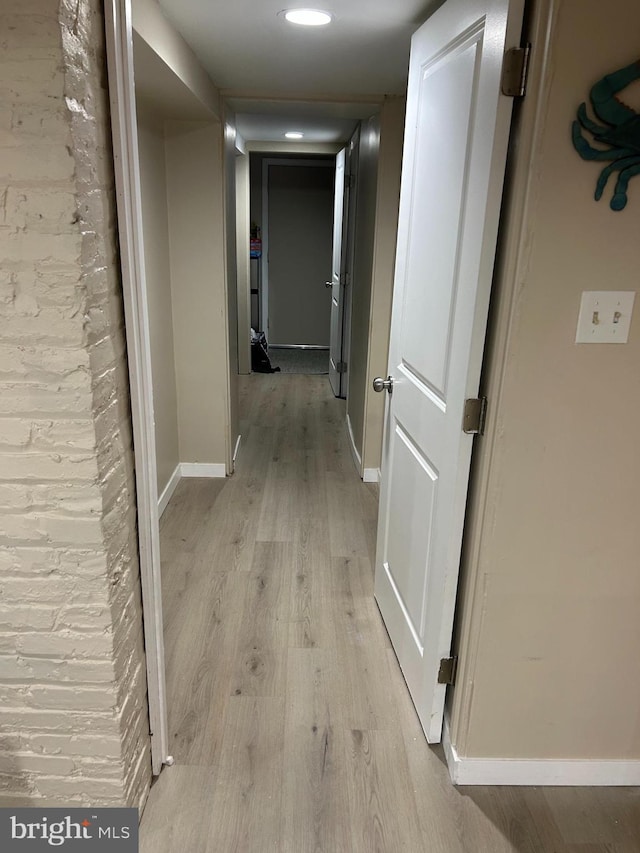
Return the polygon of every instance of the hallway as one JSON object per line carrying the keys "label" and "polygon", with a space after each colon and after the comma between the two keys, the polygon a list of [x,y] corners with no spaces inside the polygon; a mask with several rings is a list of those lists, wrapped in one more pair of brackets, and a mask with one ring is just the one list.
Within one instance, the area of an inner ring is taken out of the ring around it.
{"label": "hallway", "polygon": [[255,853],[269,850],[284,853],[397,853],[501,853],[509,851],[632,853],[639,850],[640,803],[637,789],[453,788],[441,749],[426,745],[372,596],[377,498],[374,487],[364,485],[355,473],[344,425],[344,402],[334,399],[325,376],[275,374],[241,377],[242,443],[235,476],[226,480],[182,480],[162,520],[163,587],[171,752],[176,766],[166,768],[153,786],[141,825],[142,853]]}

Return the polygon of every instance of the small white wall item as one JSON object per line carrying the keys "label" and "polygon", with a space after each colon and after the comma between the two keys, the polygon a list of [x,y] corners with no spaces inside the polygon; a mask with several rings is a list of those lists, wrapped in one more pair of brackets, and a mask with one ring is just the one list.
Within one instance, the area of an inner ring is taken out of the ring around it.
{"label": "small white wall item", "polygon": [[368,483],[378,483],[380,480],[380,468],[364,468],[362,476],[363,482]]}

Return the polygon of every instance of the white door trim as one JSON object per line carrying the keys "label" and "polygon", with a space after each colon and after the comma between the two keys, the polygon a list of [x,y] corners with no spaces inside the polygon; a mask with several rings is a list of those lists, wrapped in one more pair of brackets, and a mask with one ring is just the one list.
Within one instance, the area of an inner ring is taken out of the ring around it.
{"label": "white door trim", "polygon": [[350,369],[351,337],[353,297],[353,285],[355,273],[355,232],[357,220],[357,202],[359,174],[359,159],[361,128],[360,122],[347,144],[347,164],[350,185],[346,210],[343,209],[343,238],[341,272],[349,275],[349,283],[345,290],[344,299],[342,335],[342,360],[347,366],[346,372],[342,374],[341,395],[344,399],[348,399],[349,393]]}
{"label": "white door trim", "polygon": [[168,735],[160,564],[159,521],[153,395],[144,254],[142,242],[142,215],[134,80],[131,0],[107,0],[105,7],[106,38],[118,220],[134,443],[140,574],[141,578],[150,724],[152,771],[157,776],[164,763],[173,763],[168,751]]}
{"label": "white door trim", "polygon": [[262,162],[262,245],[261,270],[260,321],[263,328],[259,331],[264,331],[269,344],[268,322],[269,318],[269,291],[268,238],[269,234],[268,227],[268,171],[271,165],[283,166],[328,167],[335,168],[335,158],[323,160],[319,158],[323,155],[318,155],[318,159],[307,159],[265,158]]}

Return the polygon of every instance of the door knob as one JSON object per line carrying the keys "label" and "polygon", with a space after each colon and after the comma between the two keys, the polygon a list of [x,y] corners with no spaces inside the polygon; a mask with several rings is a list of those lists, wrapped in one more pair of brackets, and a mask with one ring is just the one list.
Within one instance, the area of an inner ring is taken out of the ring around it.
{"label": "door knob", "polygon": [[389,375],[386,380],[379,377],[374,378],[373,383],[372,383],[374,391],[378,392],[382,392],[383,390],[387,390],[389,394],[392,394],[393,388],[393,378]]}
{"label": "door knob", "polygon": [[332,281],[325,281],[325,287],[328,288],[332,288],[333,284]]}

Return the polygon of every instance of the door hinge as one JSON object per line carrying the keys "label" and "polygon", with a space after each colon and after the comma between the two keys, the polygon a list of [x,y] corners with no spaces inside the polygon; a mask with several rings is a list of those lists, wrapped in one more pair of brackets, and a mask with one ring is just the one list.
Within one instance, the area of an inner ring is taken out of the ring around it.
{"label": "door hinge", "polygon": [[462,428],[464,433],[483,435],[485,426],[487,406],[487,398],[484,397],[466,399],[464,407]]}
{"label": "door hinge", "polygon": [[338,361],[336,364],[336,370],[339,374],[343,374],[347,372],[347,363],[344,361]]}
{"label": "door hinge", "polygon": [[343,278],[343,286],[346,286],[345,287],[349,285],[351,281],[351,275],[349,272],[345,272]]}
{"label": "door hinge", "polygon": [[452,656],[450,657],[441,659],[438,675],[438,684],[454,685],[457,669],[458,660],[457,656]]}
{"label": "door hinge", "polygon": [[501,88],[503,94],[510,97],[524,97],[526,90],[531,45],[527,44],[526,46],[507,50],[504,56],[502,73]]}

